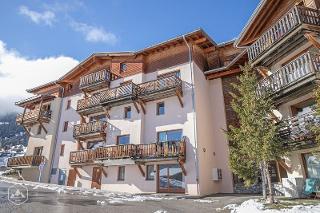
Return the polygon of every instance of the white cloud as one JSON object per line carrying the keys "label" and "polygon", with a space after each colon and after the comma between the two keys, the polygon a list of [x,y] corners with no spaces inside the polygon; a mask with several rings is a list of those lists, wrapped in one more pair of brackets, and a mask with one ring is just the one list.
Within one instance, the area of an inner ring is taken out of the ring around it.
{"label": "white cloud", "polygon": [[73,58],[64,56],[50,57],[31,59],[20,55],[17,51],[11,50],[6,47],[5,43],[0,40],[0,73],[2,73],[0,77],[0,113],[4,113],[10,111],[18,109],[14,107],[14,102],[27,97],[32,96],[32,94],[27,93],[25,90],[57,79],[67,72],[79,63],[78,61]]}
{"label": "white cloud", "polygon": [[20,14],[25,16],[31,19],[31,21],[32,21],[37,24],[43,23],[47,25],[52,25],[56,17],[54,12],[48,10],[41,12],[34,11],[29,9],[28,7],[24,6],[20,6],[19,11]]}
{"label": "white cloud", "polygon": [[106,31],[101,27],[92,26],[85,23],[82,23],[73,21],[70,25],[75,31],[80,32],[84,35],[86,40],[89,42],[102,42],[110,44],[115,44],[117,41],[118,40],[115,34]]}

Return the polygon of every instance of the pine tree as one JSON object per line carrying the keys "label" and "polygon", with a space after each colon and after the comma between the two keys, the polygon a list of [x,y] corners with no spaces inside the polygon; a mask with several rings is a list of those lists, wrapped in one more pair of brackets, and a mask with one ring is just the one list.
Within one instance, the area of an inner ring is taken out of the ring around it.
{"label": "pine tree", "polygon": [[284,153],[284,149],[277,133],[278,129],[277,125],[272,118],[273,102],[269,95],[260,95],[256,93],[257,78],[254,70],[248,63],[243,67],[241,67],[242,73],[238,78],[239,82],[240,83],[232,85],[236,92],[231,94],[233,98],[231,105],[236,114],[239,121],[239,126],[229,126],[229,131],[227,132],[230,142],[230,166],[234,173],[244,180],[247,186],[253,184],[255,179],[257,179],[259,168],[262,168],[262,177],[265,173],[269,190],[269,202],[273,203],[274,201],[269,168],[270,161],[279,159]]}

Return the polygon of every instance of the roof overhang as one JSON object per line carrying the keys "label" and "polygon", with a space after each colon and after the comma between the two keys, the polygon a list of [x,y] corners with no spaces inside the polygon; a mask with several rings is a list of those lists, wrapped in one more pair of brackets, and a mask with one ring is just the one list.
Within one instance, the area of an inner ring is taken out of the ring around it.
{"label": "roof overhang", "polygon": [[23,100],[16,102],[15,101],[15,105],[22,107],[25,107],[32,104],[42,101],[47,101],[51,100],[55,98],[55,96],[51,95],[35,95],[37,96],[33,96]]}

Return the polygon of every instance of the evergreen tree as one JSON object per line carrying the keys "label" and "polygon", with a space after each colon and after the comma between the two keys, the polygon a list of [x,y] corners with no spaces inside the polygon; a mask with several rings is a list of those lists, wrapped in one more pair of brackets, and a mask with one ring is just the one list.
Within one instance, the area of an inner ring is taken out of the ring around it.
{"label": "evergreen tree", "polygon": [[[272,112],[274,108],[272,100],[269,95],[260,95],[256,93],[257,78],[254,70],[248,63],[243,67],[241,67],[242,73],[238,78],[239,82],[240,83],[232,85],[236,92],[231,94],[233,98],[231,105],[236,114],[239,121],[239,126],[229,126],[229,131],[227,132],[230,142],[230,166],[234,173],[243,179],[244,179],[247,186],[253,184],[255,179],[257,179],[259,168],[262,169],[261,174],[266,177],[269,190],[269,202],[273,203],[274,201],[269,168],[270,161],[279,159],[284,153],[284,149],[281,141],[278,137],[278,128],[276,123],[273,119]],[[265,186],[263,183],[263,189]]]}

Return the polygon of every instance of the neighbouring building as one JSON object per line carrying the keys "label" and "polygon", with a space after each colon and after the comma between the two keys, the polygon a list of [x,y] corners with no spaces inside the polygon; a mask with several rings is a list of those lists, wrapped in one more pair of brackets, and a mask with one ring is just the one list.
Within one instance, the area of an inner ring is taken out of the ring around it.
{"label": "neighbouring building", "polygon": [[271,92],[278,110],[275,114],[282,123],[286,124],[280,134],[287,141],[284,145],[293,151],[288,154],[288,156],[274,163],[274,168],[271,169],[273,182],[281,186],[278,190],[283,194],[290,196],[299,196],[301,192],[306,178],[320,178],[320,161],[314,156],[315,146],[314,136],[310,130],[310,126],[319,122],[318,118],[315,115],[314,107],[315,101],[313,96],[313,92],[320,74],[320,57],[319,53],[320,41],[320,0],[292,0],[288,1],[278,0],[263,0],[259,5],[243,30],[235,44],[238,48],[246,48],[247,50],[250,63],[257,68],[261,78],[257,86],[257,93],[262,93]]}
{"label": "neighbouring building", "polygon": [[94,53],[59,79],[51,83],[27,90],[37,96],[16,103],[26,110],[16,119],[30,134],[27,156],[10,159],[8,166],[21,170],[24,179],[37,180],[39,164],[45,162],[41,181],[87,188],[94,188],[132,193],[151,192],[165,192],[184,193],[192,195],[204,195],[214,193],[233,193],[233,177],[228,165],[228,142],[224,133],[227,128],[227,120],[225,104],[228,85],[240,71],[238,66],[247,60],[246,50],[234,48],[233,41],[217,44],[201,29],[135,52]]}

